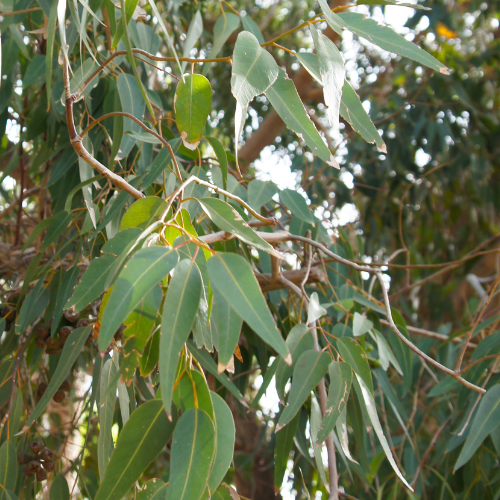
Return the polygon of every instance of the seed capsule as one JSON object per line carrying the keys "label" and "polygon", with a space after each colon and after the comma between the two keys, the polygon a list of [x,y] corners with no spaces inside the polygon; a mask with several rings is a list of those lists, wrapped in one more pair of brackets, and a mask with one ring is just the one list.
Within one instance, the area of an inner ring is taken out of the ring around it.
{"label": "seed capsule", "polygon": [[36,473],[37,481],[39,482],[43,481],[47,479],[47,475],[45,471],[42,469],[41,469]]}
{"label": "seed capsule", "polygon": [[61,328],[59,332],[59,338],[62,343],[64,343],[69,336],[73,330],[73,328],[69,326],[65,326]]}
{"label": "seed capsule", "polygon": [[59,389],[60,390],[66,392],[68,392],[70,389],[70,384],[68,380],[64,380]]}
{"label": "seed capsule", "polygon": [[52,462],[54,458],[54,454],[50,449],[46,448],[44,448],[44,449],[40,455],[40,459],[44,460],[42,461]]}
{"label": "seed capsule", "polygon": [[41,468],[41,463],[37,460],[33,460],[28,464],[28,468],[33,472],[31,473],[37,473]]}
{"label": "seed capsule", "polygon": [[36,395],[38,400],[41,399],[41,398],[45,392],[48,386],[46,383],[43,382],[39,384],[36,391]]}
{"label": "seed capsule", "polygon": [[5,305],[0,306],[0,317],[7,318],[5,317],[9,316],[12,310],[12,308],[7,304],[3,304]]}
{"label": "seed capsule", "polygon": [[43,325],[39,325],[38,327],[37,325],[36,333],[37,337],[42,340],[46,340],[48,338],[50,334],[50,330],[47,326]]}
{"label": "seed capsule", "polygon": [[43,448],[42,444],[38,441],[33,441],[30,445],[30,449],[35,455],[39,455],[38,454]]}
{"label": "seed capsule", "polygon": [[72,323],[76,323],[79,319],[79,313],[76,313],[73,308],[71,308],[64,311],[64,317],[69,321]]}
{"label": "seed capsule", "polygon": [[35,460],[35,457],[32,455],[21,453],[19,454],[18,455],[18,464],[21,465],[25,465],[29,463],[34,460]]}
{"label": "seed capsule", "polygon": [[35,344],[38,348],[42,350],[46,348],[46,342],[43,340],[39,338],[35,338]]}
{"label": "seed capsule", "polygon": [[54,470],[55,466],[54,462],[48,461],[44,461],[42,465],[43,465],[43,467],[46,471],[50,472]]}
{"label": "seed capsule", "polygon": [[65,394],[62,390],[58,390],[53,397],[53,400],[58,403],[61,403],[65,398]]}
{"label": "seed capsule", "polygon": [[91,321],[87,318],[82,318],[77,322],[76,327],[79,328],[87,326],[91,324]]}
{"label": "seed capsule", "polygon": [[33,475],[34,473],[29,466],[28,466],[24,468],[23,471],[24,474],[29,477]]}

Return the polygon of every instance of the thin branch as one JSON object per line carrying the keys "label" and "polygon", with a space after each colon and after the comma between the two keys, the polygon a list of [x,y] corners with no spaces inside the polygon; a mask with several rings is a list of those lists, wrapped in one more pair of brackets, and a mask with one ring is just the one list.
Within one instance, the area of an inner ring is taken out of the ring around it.
{"label": "thin branch", "polygon": [[32,7],[34,8],[29,8],[11,12],[4,12],[0,13],[1,18],[2,17],[6,17],[13,16],[21,14],[29,13],[42,10],[42,8],[40,7]]}

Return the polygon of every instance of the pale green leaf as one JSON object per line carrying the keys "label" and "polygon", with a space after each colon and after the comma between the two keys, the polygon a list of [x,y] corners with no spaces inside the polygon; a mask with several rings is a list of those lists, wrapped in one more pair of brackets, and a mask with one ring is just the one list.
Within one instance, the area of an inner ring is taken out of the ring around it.
{"label": "pale green leaf", "polygon": [[340,17],[332,11],[325,0],[317,0],[328,24],[337,34],[342,35],[342,31],[345,27],[345,24],[341,17]]}
{"label": "pale green leaf", "polygon": [[167,206],[167,202],[161,198],[153,196],[148,196],[148,197],[136,200],[125,213],[120,224],[120,231],[133,227],[136,228],[145,229],[153,223],[153,222],[158,221],[161,215]]}
{"label": "pale green leaf", "polygon": [[324,463],[322,457],[322,445],[317,443],[317,435],[321,421],[321,411],[319,403],[313,392],[311,399],[311,405],[310,428],[310,437],[317,469],[320,477],[324,485],[327,486],[328,484],[326,476]]}
{"label": "pale green leaf", "polygon": [[11,440],[5,440],[0,449],[0,485],[5,488],[0,488],[0,500],[7,500],[8,498],[5,489],[13,490],[15,489],[18,470],[18,466],[16,449]]}
{"label": "pale green leaf", "polygon": [[265,182],[255,179],[248,184],[248,202],[250,206],[256,210],[260,209],[262,205],[268,203],[278,191],[277,187],[273,184],[269,182]]}
{"label": "pale green leaf", "polygon": [[327,310],[319,304],[319,300],[318,293],[314,291],[311,295],[308,307],[308,311],[307,324],[310,324],[315,322],[323,316],[327,314]]}
{"label": "pale green leaf", "polygon": [[260,30],[258,26],[252,18],[248,17],[248,14],[247,16],[241,17],[241,21],[243,29],[253,34],[257,39],[259,43],[260,44],[264,43],[264,40]]}
{"label": "pale green leaf", "polygon": [[100,400],[98,405],[99,409],[99,422],[100,428],[98,438],[98,446],[97,451],[99,475],[102,482],[113,448],[112,430],[114,410],[115,408],[117,380],[116,381],[117,368],[112,359],[108,359],[104,364],[101,372],[100,383]]}
{"label": "pale green leaf", "polygon": [[355,311],[353,319],[353,334],[355,337],[360,336],[366,333],[374,327],[373,322],[369,320],[363,315],[362,315]]}
{"label": "pale green leaf", "polygon": [[346,337],[337,339],[337,347],[342,359],[351,365],[352,369],[361,377],[371,394],[373,394],[373,385],[371,373],[366,354],[360,344],[356,340]]}
{"label": "pale green leaf", "polygon": [[167,490],[168,486],[160,479],[155,478],[150,480],[137,492],[135,500],[167,500]]}
{"label": "pale green leaf", "polygon": [[212,148],[219,162],[219,166],[222,174],[223,185],[223,189],[227,189],[228,162],[226,153],[223,146],[220,141],[216,138],[211,136],[206,136],[205,138]]}
{"label": "pale green leaf", "polygon": [[50,500],[70,500],[70,493],[68,484],[66,479],[64,475],[60,473],[55,478],[52,482],[50,489]]}
{"label": "pale green leaf", "polygon": [[[191,20],[187,34],[184,43],[183,54],[183,58],[187,58],[190,57],[191,50],[194,48],[197,42],[200,38],[203,32],[203,20],[199,9],[196,13]],[[187,64],[186,60],[181,63],[181,71],[184,73]]]}
{"label": "pale green leaf", "polygon": [[279,194],[281,202],[291,211],[294,216],[298,218],[304,222],[314,225],[314,219],[305,199],[301,194],[294,190],[290,189],[283,189]]}

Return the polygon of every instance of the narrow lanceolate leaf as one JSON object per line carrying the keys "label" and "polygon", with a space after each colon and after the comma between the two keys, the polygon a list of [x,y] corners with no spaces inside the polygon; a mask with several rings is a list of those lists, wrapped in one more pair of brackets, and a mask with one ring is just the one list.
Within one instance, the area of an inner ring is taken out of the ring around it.
{"label": "narrow lanceolate leaf", "polygon": [[330,354],[326,352],[319,352],[314,350],[310,350],[303,353],[298,360],[294,368],[293,377],[288,399],[287,405],[280,417],[277,427],[277,431],[290,422],[297,413],[312,391],[318,384],[328,370],[328,366],[331,360]]}
{"label": "narrow lanceolate leaf", "polygon": [[378,6],[391,5],[412,8],[418,10],[431,10],[431,8],[423,6],[418,4],[401,2],[398,0],[358,0],[356,5],[380,5]]}
{"label": "narrow lanceolate leaf", "polygon": [[253,229],[249,227],[247,223],[242,218],[240,214],[227,203],[217,198],[202,198],[198,200],[203,209],[212,221],[223,230],[235,235],[244,242],[248,244],[273,255],[279,258],[284,257],[270,245],[257,235]]}
{"label": "narrow lanceolate leaf", "polygon": [[321,421],[321,411],[319,403],[313,392],[311,399],[311,405],[310,428],[310,434],[316,466],[320,477],[325,487],[328,484],[326,476],[324,463],[322,457],[322,445],[317,443],[317,435]]}
{"label": "narrow lanceolate leaf", "polygon": [[289,129],[293,130],[298,136],[317,156],[330,165],[336,168],[340,168],[337,162],[322,138],[309,116],[299,96],[292,80],[288,78],[284,71],[280,69],[278,78],[265,92],[266,96],[275,110],[282,119]]}
{"label": "narrow lanceolate leaf", "polygon": [[333,13],[325,0],[317,0],[321,8],[326,20],[328,24],[337,34],[342,35],[342,31],[345,27],[345,22],[337,14]]}
{"label": "narrow lanceolate leaf", "polygon": [[233,253],[219,253],[207,260],[207,266],[210,282],[226,300],[237,314],[267,343],[279,353],[286,361],[292,363],[285,343],[278,330],[250,265],[243,257]]}
{"label": "narrow lanceolate leaf", "polygon": [[284,477],[288,464],[289,455],[293,445],[293,440],[298,427],[300,417],[300,413],[298,413],[291,422],[282,429],[278,431],[276,435],[275,454],[275,460],[274,483],[276,489],[281,489]]}
{"label": "narrow lanceolate leaf", "polygon": [[41,415],[47,405],[59,388],[65,379],[81,351],[92,330],[91,326],[77,328],[71,333],[66,341],[57,366],[55,371],[45,392],[27,421],[24,429],[29,428],[34,421]]}
{"label": "narrow lanceolate leaf", "polygon": [[66,211],[61,211],[52,217],[52,220],[49,226],[43,239],[42,245],[41,249],[42,253],[53,243],[61,236],[64,231],[66,231],[73,217]]}
{"label": "narrow lanceolate leaf", "polygon": [[233,459],[235,440],[235,426],[232,412],[224,400],[214,392],[210,393],[212,399],[214,416],[216,441],[215,446],[215,451],[208,481],[208,488],[210,492],[215,491],[226,474]]}
{"label": "narrow lanceolate leaf", "polygon": [[339,122],[339,115],[341,98],[345,77],[345,69],[342,57],[336,46],[331,40],[321,33],[320,34],[312,24],[310,28],[318,57],[319,69],[324,89],[324,97],[327,108],[327,116],[332,127],[338,130]]}
{"label": "narrow lanceolate leaf", "polygon": [[340,414],[337,420],[336,425],[336,429],[341,448],[347,458],[354,463],[358,464],[358,462],[353,458],[349,449],[348,430],[347,432],[346,407]]}
{"label": "narrow lanceolate leaf", "polygon": [[347,80],[343,87],[340,111],[341,116],[350,124],[354,131],[360,134],[363,139],[369,143],[374,143],[381,152],[386,153],[387,149],[386,145],[372,121],[370,117],[364,108],[358,96]]}
{"label": "narrow lanceolate leaf", "polygon": [[273,196],[277,193],[278,189],[274,184],[254,179],[248,185],[248,202],[250,206],[256,210],[260,209],[261,206],[267,203],[272,200]]}
{"label": "narrow lanceolate leaf", "polygon": [[7,500],[8,497],[4,489],[14,490],[16,485],[18,466],[16,449],[10,440],[6,440],[0,448],[0,485],[4,486],[0,490],[0,500]]}
{"label": "narrow lanceolate leaf", "polygon": [[199,500],[205,491],[215,450],[214,425],[206,413],[202,410],[192,408],[183,414],[176,425],[173,437],[171,451],[171,458],[170,479],[168,489],[168,498],[179,500]]}
{"label": "narrow lanceolate leaf", "polygon": [[209,136],[205,137],[205,138],[212,148],[219,162],[219,166],[221,170],[223,182],[223,189],[227,189],[228,162],[226,153],[222,144],[216,137]]}
{"label": "narrow lanceolate leaf", "polygon": [[70,493],[67,481],[63,474],[58,474],[53,481],[50,487],[50,500],[70,500]]}
{"label": "narrow lanceolate leaf", "polygon": [[220,294],[216,288],[213,288],[213,294],[211,318],[212,332],[214,344],[218,352],[218,370],[220,374],[225,370],[233,355],[235,349],[238,344],[239,337],[242,325],[242,320],[238,314],[231,308],[227,300]]}
{"label": "narrow lanceolate leaf", "polygon": [[184,146],[191,150],[195,150],[200,142],[207,119],[211,109],[212,101],[212,90],[209,82],[204,76],[197,74],[185,75],[183,79],[179,81],[174,98],[174,104],[176,124],[181,136]]}
{"label": "narrow lanceolate leaf", "polygon": [[96,299],[104,292],[104,284],[108,274],[116,258],[110,254],[105,256],[93,259],[83,275],[81,280],[76,287],[71,297],[65,305],[66,308],[74,307],[75,312],[79,312]]}
{"label": "narrow lanceolate leaf", "polygon": [[356,373],[356,379],[360,386],[366,409],[374,430],[386,455],[386,456],[397,475],[406,487],[413,491],[413,490],[399,469],[395,461],[390,447],[382,429],[377,412],[375,401],[373,395],[373,390],[368,388],[363,379],[363,378]]}
{"label": "narrow lanceolate leaf", "polygon": [[[261,48],[257,39],[254,35],[249,32],[245,31],[238,35],[233,54],[233,60],[231,84],[232,93],[237,101],[235,117],[235,140],[237,145],[242,132],[248,105],[256,96],[264,92],[276,81],[279,72],[279,68],[275,60],[268,52]],[[237,159],[237,147],[235,147]]]}
{"label": "narrow lanceolate leaf", "polygon": [[352,369],[361,377],[369,391],[373,394],[373,385],[371,373],[366,354],[362,347],[356,340],[346,337],[337,339],[337,347],[342,359],[351,365]]}
{"label": "narrow lanceolate leaf", "polygon": [[79,268],[75,265],[74,267],[68,270],[61,270],[62,275],[57,292],[54,310],[52,314],[52,322],[51,335],[54,335],[56,329],[63,314],[63,310],[64,306],[71,294],[76,283],[79,273]]}
{"label": "narrow lanceolate leaf", "polygon": [[330,383],[328,395],[327,408],[318,432],[317,442],[320,443],[327,439],[328,434],[332,431],[340,415],[346,406],[349,395],[352,379],[352,367],[347,363],[343,363],[332,361],[329,366]]}
{"label": "narrow lanceolate leaf", "polygon": [[363,14],[352,12],[339,14],[345,24],[347,29],[383,49],[411,59],[430,68],[443,74],[448,75],[449,71],[447,67],[441,63],[428,53],[392,30],[391,28],[378,24],[375,20],[367,18]]}
{"label": "narrow lanceolate leaf", "polygon": [[193,326],[202,291],[202,282],[199,270],[194,262],[189,259],[184,259],[177,265],[169,285],[163,308],[160,342],[160,352],[159,361],[161,394],[166,412],[171,415],[172,395],[179,356]]}
{"label": "narrow lanceolate leaf", "polygon": [[[130,418],[121,431],[114,451],[109,462],[105,475],[94,500],[121,500],[133,485],[142,475],[151,462],[156,458],[169,441],[175,426],[175,422],[170,422],[167,418],[161,400],[154,399],[143,404],[131,414]],[[161,496],[155,497],[147,497],[161,500]]]}
{"label": "narrow lanceolate leaf", "polygon": [[[231,34],[239,27],[240,21],[240,17],[236,14],[224,12],[215,24],[213,29],[214,37],[212,47],[207,57],[208,59],[212,59],[216,57]],[[206,62],[203,69],[203,75],[207,74],[211,64]]]}
{"label": "narrow lanceolate leaf", "polygon": [[[304,352],[313,349],[314,345],[314,339],[307,326],[303,324],[298,324],[292,328],[286,340],[286,344],[292,357],[293,364],[295,363]],[[285,389],[286,384],[293,373],[293,367],[286,364],[284,360],[280,358],[276,370],[276,387],[278,395],[284,405]]]}
{"label": "narrow lanceolate leaf", "polygon": [[296,191],[289,189],[285,189],[280,192],[280,199],[285,206],[291,211],[293,215],[304,222],[314,225],[314,220],[311,212],[308,207],[307,203],[305,199],[301,194]]}
{"label": "narrow lanceolate leaf", "polygon": [[[93,202],[92,191],[92,184],[88,184],[82,187],[83,197],[93,225],[95,229],[97,226],[96,216]],[[82,183],[94,177],[94,171],[92,166],[87,163],[83,158],[79,158],[79,167],[80,179]],[[93,147],[88,135],[83,138],[83,145],[89,152],[93,153]]]}
{"label": "narrow lanceolate leaf", "polygon": [[[198,10],[192,19],[190,23],[188,31],[184,43],[183,54],[183,58],[186,58],[190,56],[191,51],[195,46],[197,42],[200,38],[203,32],[203,22],[201,14],[199,10]],[[181,69],[183,73],[188,61],[183,61],[181,64]]]}
{"label": "narrow lanceolate leaf", "polygon": [[166,500],[167,491],[168,485],[161,480],[156,478],[150,480],[138,491],[136,496],[136,500]]}
{"label": "narrow lanceolate leaf", "polygon": [[99,348],[103,353],[107,348],[112,338],[122,323],[135,308],[146,294],[161,280],[170,273],[179,258],[177,252],[161,247],[150,247],[139,250],[128,262],[124,267],[115,283],[102,317],[101,327],[99,337]]}
{"label": "narrow lanceolate leaf", "polygon": [[468,462],[472,456],[487,436],[500,426],[500,384],[489,389],[485,395],[481,399],[479,407],[472,423],[471,428],[456,464],[454,470],[458,469]]}
{"label": "narrow lanceolate leaf", "polygon": [[115,409],[117,381],[116,378],[117,368],[112,359],[108,359],[105,363],[102,369],[100,381],[100,395],[101,399],[98,404],[99,410],[99,419],[100,429],[98,437],[98,466],[100,479],[102,480],[112,452],[113,448],[112,432],[114,409]]}

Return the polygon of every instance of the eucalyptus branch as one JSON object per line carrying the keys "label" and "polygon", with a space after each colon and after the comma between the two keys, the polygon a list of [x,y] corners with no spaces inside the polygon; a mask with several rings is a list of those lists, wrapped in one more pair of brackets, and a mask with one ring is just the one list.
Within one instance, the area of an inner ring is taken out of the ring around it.
{"label": "eucalyptus branch", "polygon": [[145,198],[143,194],[123,179],[104,166],[87,151],[83,145],[82,138],[77,132],[75,127],[73,109],[74,97],[70,92],[70,83],[68,71],[67,62],[63,57],[63,71],[65,94],[65,102],[67,123],[70,139],[70,143],[80,158],[84,160],[102,175],[108,179],[121,189],[129,193],[137,199]]}

